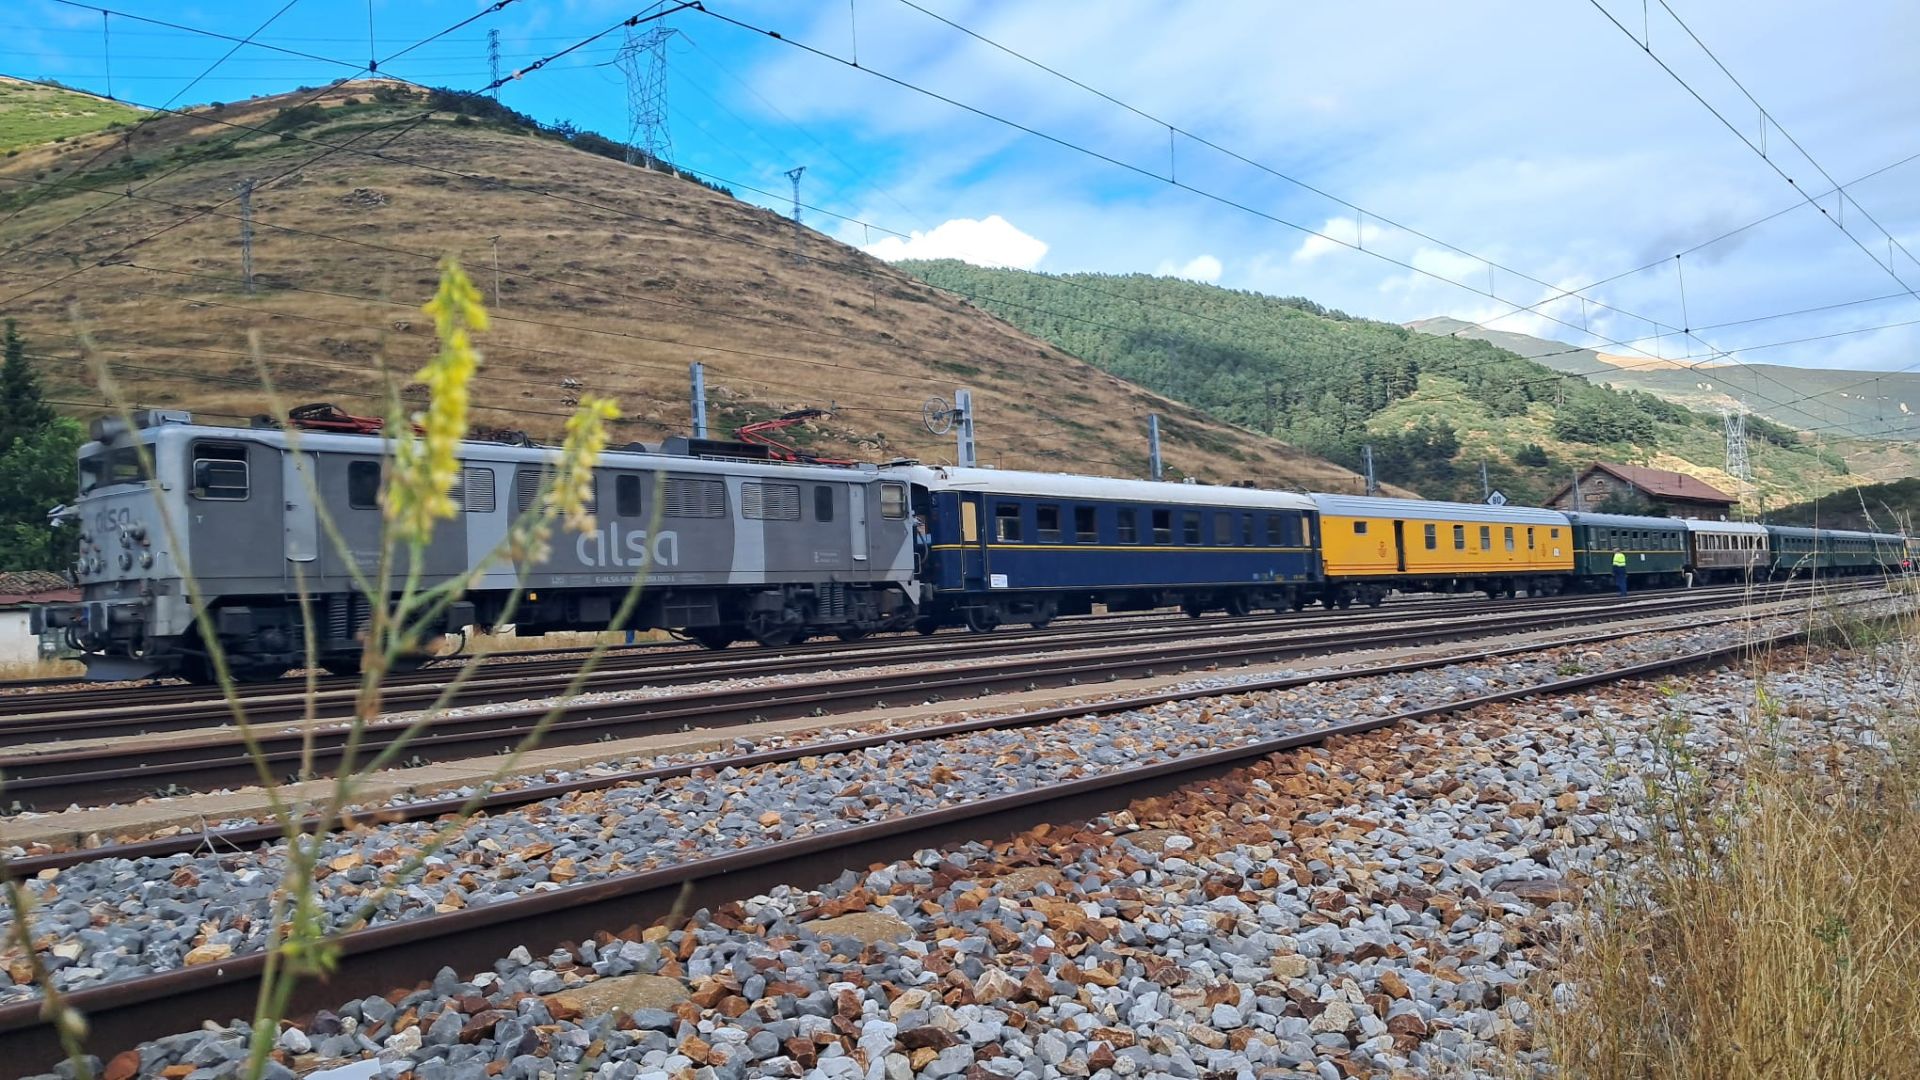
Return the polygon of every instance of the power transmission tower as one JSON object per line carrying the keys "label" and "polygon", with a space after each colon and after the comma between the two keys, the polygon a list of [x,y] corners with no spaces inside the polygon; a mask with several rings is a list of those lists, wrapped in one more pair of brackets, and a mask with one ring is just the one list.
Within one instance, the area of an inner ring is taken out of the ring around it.
{"label": "power transmission tower", "polygon": [[1736,410],[1722,409],[1726,446],[1726,471],[1738,481],[1744,498],[1750,485],[1750,465],[1745,418],[1745,408],[1742,402]]}
{"label": "power transmission tower", "polygon": [[488,56],[492,88],[491,93],[497,102],[499,95],[499,86],[501,82],[500,67],[499,32],[497,28],[488,30]]}
{"label": "power transmission tower", "polygon": [[253,230],[252,199],[255,183],[251,177],[237,185],[240,204],[240,238],[242,250],[242,274],[247,294],[252,295],[255,291],[252,257]]}
{"label": "power transmission tower", "polygon": [[789,170],[785,174],[791,181],[793,198],[792,217],[794,224],[794,240],[793,255],[796,262],[805,261],[800,249],[802,237],[801,232],[802,218],[800,196],[800,180],[807,167],[803,165]]}
{"label": "power transmission tower", "polygon": [[673,154],[668,123],[666,42],[678,32],[665,26],[655,26],[640,35],[628,28],[625,42],[615,61],[626,78],[628,100],[629,130],[626,151],[627,164],[651,164],[669,162]]}

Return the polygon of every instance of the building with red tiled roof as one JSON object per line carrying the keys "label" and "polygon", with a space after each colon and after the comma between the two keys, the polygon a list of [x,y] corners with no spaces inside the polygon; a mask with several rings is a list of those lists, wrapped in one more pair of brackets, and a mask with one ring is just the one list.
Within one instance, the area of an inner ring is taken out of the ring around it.
{"label": "building with red tiled roof", "polygon": [[1676,517],[1726,521],[1736,499],[1698,478],[1682,473],[1639,466],[1596,462],[1582,472],[1576,482],[1564,485],[1546,504],[1553,509],[1594,511],[1611,498],[1619,497],[1648,503],[1659,513]]}
{"label": "building with red tiled roof", "polygon": [[40,603],[78,601],[81,595],[79,588],[63,575],[51,571],[30,570],[8,572],[0,570],[0,663],[26,663],[42,658],[41,643],[31,632],[29,606]]}

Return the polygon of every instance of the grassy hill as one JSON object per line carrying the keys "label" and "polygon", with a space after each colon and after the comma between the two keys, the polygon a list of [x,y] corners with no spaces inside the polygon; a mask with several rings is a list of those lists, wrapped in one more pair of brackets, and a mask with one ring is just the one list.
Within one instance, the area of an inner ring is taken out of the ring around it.
{"label": "grassy hill", "polygon": [[1908,478],[1890,482],[1867,484],[1835,493],[1822,499],[1795,504],[1769,514],[1768,519],[1777,524],[1811,525],[1840,529],[1859,529],[1913,534],[1920,533],[1920,478]]}
{"label": "grassy hill", "polygon": [[1801,368],[1763,364],[1722,364],[1693,367],[1641,357],[1606,354],[1524,334],[1482,329],[1459,320],[1444,317],[1416,321],[1407,326],[1423,333],[1460,336],[1484,341],[1597,384],[1648,392],[1691,407],[1713,411],[1743,402],[1751,412],[1785,426],[1853,438],[1909,441],[1920,439],[1920,373]]}
{"label": "grassy hill", "polygon": [[[939,261],[900,264],[923,280],[971,296],[986,309],[1114,373],[1203,408],[1217,416],[1357,467],[1363,445],[1372,445],[1379,476],[1434,497],[1480,499],[1482,461],[1493,484],[1518,501],[1541,501],[1586,463],[1599,458],[1689,472],[1731,492],[1737,485],[1723,471],[1722,422],[1647,393],[1619,392],[1571,378],[1490,342],[1442,336],[1347,315],[1299,298],[1280,298],[1148,275],[1046,275]],[[1829,450],[1808,446],[1787,429],[1756,423],[1753,455],[1758,497],[1775,506],[1853,482],[1846,461]]]}
{"label": "grassy hill", "polygon": [[145,114],[141,110],[86,93],[35,84],[0,76],[0,152],[42,143],[51,143],[133,122]]}
{"label": "grassy hill", "polygon": [[[698,182],[618,161],[619,147],[590,133],[544,129],[483,99],[426,94],[384,81],[196,109],[139,128],[38,143],[0,162],[1,250],[22,247],[0,266],[0,315],[20,319],[54,397],[80,413],[102,398],[92,361],[103,361],[138,402],[244,417],[269,408],[250,351],[256,345],[287,403],[328,399],[356,412],[380,410],[386,370],[404,380],[432,351],[432,326],[418,308],[432,291],[439,256],[456,254],[472,272],[495,313],[475,398],[481,422],[551,437],[579,393],[610,393],[628,410],[624,438],[649,440],[688,428],[687,363],[705,362],[715,433],[800,406],[838,406],[834,416],[793,436],[825,453],[950,461],[953,441],[923,429],[922,402],[962,385],[974,390],[982,461],[999,465],[1143,476],[1146,414],[1159,412],[1172,474],[1336,490],[1358,483],[1349,471],[1131,384],[875,259]],[[234,190],[254,178],[254,293],[244,289]]]}

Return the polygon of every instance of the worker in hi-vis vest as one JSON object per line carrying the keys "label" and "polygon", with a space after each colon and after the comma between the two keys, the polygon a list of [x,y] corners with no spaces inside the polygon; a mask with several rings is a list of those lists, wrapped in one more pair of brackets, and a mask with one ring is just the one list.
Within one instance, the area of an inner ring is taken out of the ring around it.
{"label": "worker in hi-vis vest", "polygon": [[1623,551],[1616,551],[1612,557],[1612,562],[1614,581],[1619,595],[1623,597],[1627,595],[1627,554]]}

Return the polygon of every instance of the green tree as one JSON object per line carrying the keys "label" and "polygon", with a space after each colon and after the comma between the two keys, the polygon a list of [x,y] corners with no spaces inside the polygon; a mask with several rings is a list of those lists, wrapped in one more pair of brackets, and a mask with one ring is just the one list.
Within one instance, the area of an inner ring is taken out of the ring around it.
{"label": "green tree", "polygon": [[62,569],[71,562],[75,530],[51,527],[46,513],[73,495],[76,455],[84,437],[78,422],[58,416],[44,401],[37,376],[13,320],[6,320],[4,336],[4,362],[0,364],[0,569]]}
{"label": "green tree", "polygon": [[19,336],[16,321],[7,319],[4,328],[4,362],[0,364],[0,454],[4,454],[16,441],[29,436],[51,424],[55,418],[53,410],[44,402],[37,373],[26,353],[24,340]]}
{"label": "green tree", "polygon": [[46,517],[50,510],[73,497],[76,455],[86,436],[76,420],[58,416],[28,438],[18,439],[0,455],[0,568],[12,570],[29,569],[64,570],[72,561],[77,535],[75,528],[51,526]]}

